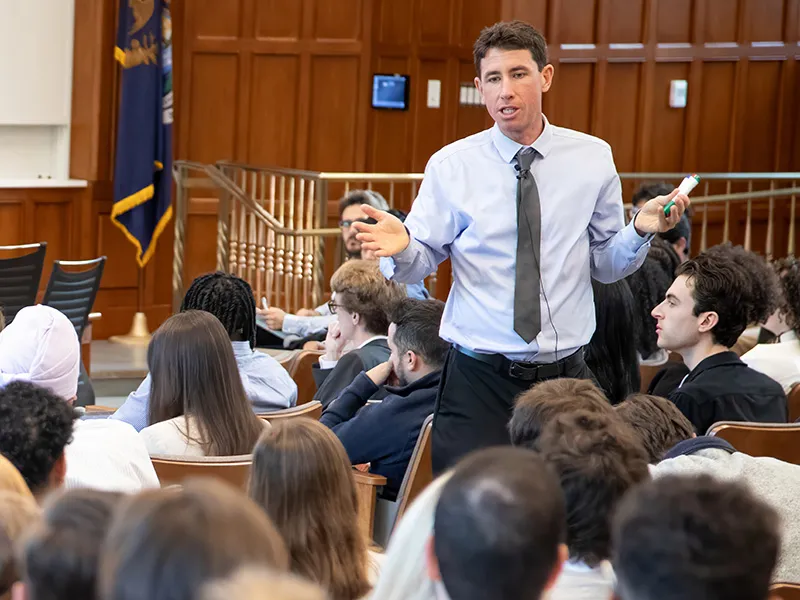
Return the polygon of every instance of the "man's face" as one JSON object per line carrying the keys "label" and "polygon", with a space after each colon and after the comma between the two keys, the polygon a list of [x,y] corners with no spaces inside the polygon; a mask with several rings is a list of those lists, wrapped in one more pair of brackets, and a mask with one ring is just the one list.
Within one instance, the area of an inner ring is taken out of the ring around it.
{"label": "man's face", "polygon": [[341,227],[341,232],[347,255],[353,257],[360,258],[361,246],[361,242],[356,239],[357,232],[352,225],[353,222],[366,219],[367,215],[361,210],[360,204],[353,204],[343,210],[340,221],[344,224]]}
{"label": "man's face", "polygon": [[409,374],[406,367],[406,354],[404,353],[401,355],[395,343],[394,339],[396,331],[396,325],[391,322],[388,332],[388,345],[391,352],[390,359],[394,373],[400,386],[407,386],[410,382]]}
{"label": "man's face", "polygon": [[481,62],[481,77],[475,79],[475,84],[481,93],[489,113],[504,134],[511,139],[523,144],[532,143],[531,132],[535,132],[541,123],[542,103],[542,93],[548,91],[552,82],[553,72],[553,65],[547,65],[540,71],[529,50],[506,50],[491,48]]}
{"label": "man's face", "polygon": [[686,275],[677,277],[667,292],[664,301],[654,308],[651,314],[657,321],[658,346],[664,349],[677,352],[694,346],[700,341],[702,333],[710,329],[703,326],[709,313],[694,314],[695,303],[692,293],[694,287]]}

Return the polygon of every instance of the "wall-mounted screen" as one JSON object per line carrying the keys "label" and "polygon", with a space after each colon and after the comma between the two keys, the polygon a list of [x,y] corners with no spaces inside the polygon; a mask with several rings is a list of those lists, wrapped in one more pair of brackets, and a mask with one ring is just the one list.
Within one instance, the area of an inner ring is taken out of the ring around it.
{"label": "wall-mounted screen", "polygon": [[389,74],[373,74],[372,107],[377,109],[404,110],[408,109],[409,93],[409,76],[405,75]]}

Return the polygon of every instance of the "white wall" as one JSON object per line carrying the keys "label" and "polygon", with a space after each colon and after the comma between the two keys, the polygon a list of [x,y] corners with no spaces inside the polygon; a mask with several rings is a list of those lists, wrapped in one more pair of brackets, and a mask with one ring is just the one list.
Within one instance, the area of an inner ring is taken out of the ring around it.
{"label": "white wall", "polygon": [[74,23],[74,0],[0,0],[0,179],[21,179],[43,177],[63,179],[68,178]]}

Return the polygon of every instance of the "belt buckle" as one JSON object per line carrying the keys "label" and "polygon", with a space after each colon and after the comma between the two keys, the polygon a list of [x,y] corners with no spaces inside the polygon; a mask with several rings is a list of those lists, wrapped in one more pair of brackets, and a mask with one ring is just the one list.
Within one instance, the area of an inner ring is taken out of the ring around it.
{"label": "belt buckle", "polygon": [[530,381],[536,379],[538,372],[538,365],[534,364],[527,366],[523,363],[512,361],[508,368],[509,376],[526,381]]}

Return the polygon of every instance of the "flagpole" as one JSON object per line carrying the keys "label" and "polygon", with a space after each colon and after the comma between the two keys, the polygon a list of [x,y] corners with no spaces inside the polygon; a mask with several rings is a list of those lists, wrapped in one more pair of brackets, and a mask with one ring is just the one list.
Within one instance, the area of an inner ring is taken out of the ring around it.
{"label": "flagpole", "polygon": [[133,346],[145,346],[149,344],[151,337],[148,328],[146,315],[144,311],[144,269],[140,267],[138,270],[137,289],[137,311],[134,316],[130,331],[127,335],[115,336],[111,336],[108,341],[110,342]]}

